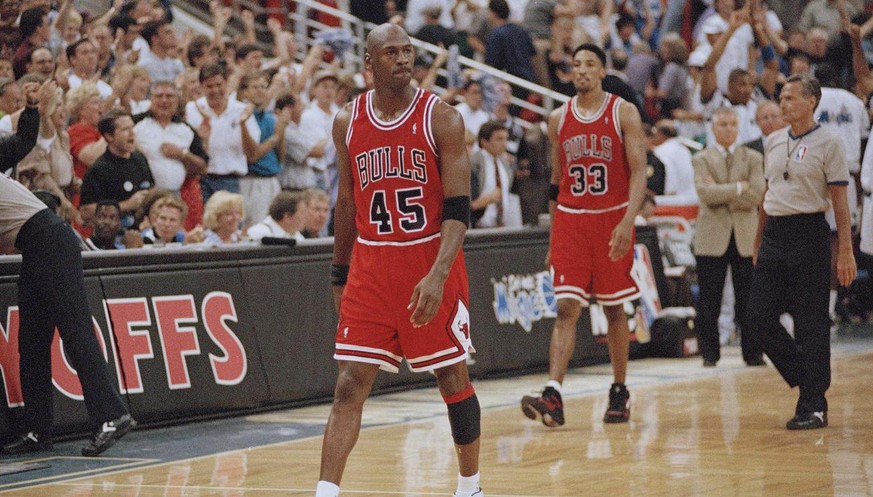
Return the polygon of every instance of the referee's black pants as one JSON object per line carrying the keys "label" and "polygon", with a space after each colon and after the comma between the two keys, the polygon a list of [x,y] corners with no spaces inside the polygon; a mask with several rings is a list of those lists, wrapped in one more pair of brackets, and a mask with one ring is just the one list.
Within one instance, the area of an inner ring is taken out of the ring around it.
{"label": "referee's black pants", "polygon": [[59,331],[65,352],[77,374],[83,389],[84,401],[94,428],[105,422],[126,414],[128,410],[116,390],[106,362],[99,347],[95,334],[84,285],[82,260],[79,241],[69,226],[48,209],[36,214],[23,225],[16,239],[16,247],[20,250],[23,260],[18,284],[20,374],[25,407],[24,432],[36,432],[43,439],[51,440],[53,421],[53,394],[51,376],[51,347],[55,326]]}
{"label": "referee's black pants", "polygon": [[720,345],[718,325],[727,270],[730,265],[735,301],[735,317],[741,331],[741,345],[743,360],[749,364],[761,360],[761,349],[755,335],[748,332],[747,312],[746,310],[753,269],[751,257],[744,257],[739,254],[734,235],[732,233],[726,252],[720,256],[696,256],[696,268],[699,291],[699,298],[697,304],[697,315],[695,328],[698,332],[701,354],[705,361],[716,362],[720,359]]}
{"label": "referee's black pants", "polygon": [[[796,415],[827,410],[826,392],[831,382],[830,355],[830,321],[828,309],[831,266],[830,261],[830,229],[822,213],[769,217],[764,228],[757,264],[754,270],[747,312],[751,330],[758,335],[763,350],[789,385],[801,387],[796,410]],[[794,321],[794,339],[779,322],[779,316],[785,312],[791,314]]]}

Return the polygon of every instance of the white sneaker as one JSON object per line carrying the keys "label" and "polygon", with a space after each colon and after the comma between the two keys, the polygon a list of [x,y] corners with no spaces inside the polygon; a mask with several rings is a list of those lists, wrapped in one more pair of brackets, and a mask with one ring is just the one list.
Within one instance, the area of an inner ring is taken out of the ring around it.
{"label": "white sneaker", "polygon": [[456,491],[453,495],[453,497],[484,497],[484,493],[480,487],[479,489],[478,489],[474,492],[470,493],[468,492],[464,492]]}

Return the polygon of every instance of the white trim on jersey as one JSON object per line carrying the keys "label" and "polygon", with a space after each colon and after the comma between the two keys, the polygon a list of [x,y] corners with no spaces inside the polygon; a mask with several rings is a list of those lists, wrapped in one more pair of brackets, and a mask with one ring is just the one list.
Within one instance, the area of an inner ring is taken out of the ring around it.
{"label": "white trim on jersey", "polygon": [[613,123],[618,137],[620,142],[623,143],[623,135],[621,130],[620,119],[620,108],[623,100],[618,96],[612,110]]}
{"label": "white trim on jersey", "polygon": [[365,96],[367,115],[372,125],[376,128],[383,131],[390,131],[398,128],[411,116],[419,99],[425,91],[418,88],[414,97],[406,110],[397,118],[391,121],[382,121],[377,117],[373,103],[374,90],[368,91]]}
{"label": "white trim on jersey", "polygon": [[578,99],[578,96],[573,96],[570,102],[573,117],[582,123],[587,124],[592,123],[601,118],[606,109],[607,106],[611,100],[612,93],[604,92],[605,96],[601,106],[595,114],[587,118],[579,114],[575,104]]}
{"label": "white trim on jersey", "polygon": [[629,202],[624,202],[624,203],[614,206],[608,208],[600,209],[576,209],[570,208],[560,204],[556,205],[558,209],[564,212],[572,214],[598,214],[618,210],[627,207],[629,204]]}
{"label": "white trim on jersey", "polygon": [[431,94],[426,102],[423,120],[423,131],[426,141],[431,149],[435,156],[439,156],[433,135],[432,128],[432,115],[433,107],[437,104],[440,99],[435,94]]}
{"label": "white trim on jersey", "polygon": [[408,241],[374,241],[365,239],[359,236],[357,240],[360,244],[371,246],[410,246],[425,243],[441,236],[441,233],[438,232],[426,237]]}
{"label": "white trim on jersey", "polygon": [[345,143],[347,147],[350,143],[353,135],[353,131],[354,127],[353,124],[358,114],[358,110],[359,102],[357,98],[353,102],[349,124],[346,135],[345,139]]}

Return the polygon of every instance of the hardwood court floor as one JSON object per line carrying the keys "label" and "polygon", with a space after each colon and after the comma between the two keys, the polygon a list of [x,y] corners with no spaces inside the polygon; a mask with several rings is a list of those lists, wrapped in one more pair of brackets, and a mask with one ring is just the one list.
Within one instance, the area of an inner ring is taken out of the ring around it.
{"label": "hardwood court floor", "polygon": [[[793,412],[796,392],[788,389],[773,368],[745,368],[732,348],[716,369],[702,369],[699,358],[679,360],[653,359],[631,362],[632,416],[628,425],[605,425],[601,422],[610,378],[608,365],[572,370],[565,387],[567,425],[553,430],[525,418],[516,404],[522,395],[539,388],[545,375],[477,382],[477,390],[484,408],[481,463],[482,485],[488,497],[567,496],[873,496],[873,390],[869,374],[873,365],[873,341],[866,340],[835,347],[833,385],[829,393],[830,428],[805,432],[788,432],[783,425]],[[75,497],[117,496],[130,497],[239,497],[312,496],[318,473],[321,436],[309,436],[295,440],[163,463],[146,460],[130,470],[137,461],[104,459],[100,475],[65,479],[0,493],[19,497],[52,496]],[[395,496],[449,496],[454,489],[456,469],[444,408],[434,388],[376,397],[365,406],[365,428],[349,461],[341,495],[360,497]],[[249,423],[302,425],[323,424],[329,406],[316,406],[248,417]],[[131,439],[149,437],[150,431],[132,432]]]}

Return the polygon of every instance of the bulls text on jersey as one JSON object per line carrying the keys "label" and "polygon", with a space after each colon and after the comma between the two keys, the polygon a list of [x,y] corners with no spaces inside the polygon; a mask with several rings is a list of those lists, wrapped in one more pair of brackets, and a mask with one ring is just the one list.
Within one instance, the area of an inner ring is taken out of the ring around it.
{"label": "bulls text on jersey", "polygon": [[565,157],[567,163],[571,163],[582,158],[595,158],[610,162],[612,159],[612,137],[591,133],[573,136],[563,141],[562,145]]}
{"label": "bulls text on jersey", "polygon": [[369,185],[383,179],[400,178],[424,184],[427,180],[426,155],[424,151],[415,148],[411,149],[408,160],[405,146],[385,146],[374,148],[355,156],[355,168],[358,174],[360,187],[362,191]]}

